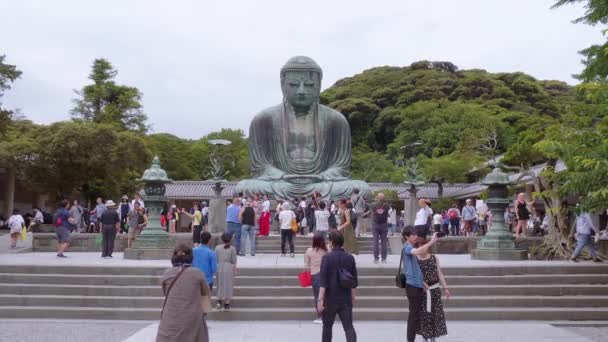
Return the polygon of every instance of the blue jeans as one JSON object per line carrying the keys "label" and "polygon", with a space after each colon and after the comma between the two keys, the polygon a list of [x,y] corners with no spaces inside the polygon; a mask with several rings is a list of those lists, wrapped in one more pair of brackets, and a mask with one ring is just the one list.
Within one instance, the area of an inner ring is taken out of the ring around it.
{"label": "blue jeans", "polygon": [[247,238],[249,238],[251,249],[251,254],[254,255],[255,253],[256,228],[255,225],[249,225],[243,224],[241,230],[241,241],[240,245],[242,249],[241,254],[242,255],[244,256],[246,252],[247,241]]}
{"label": "blue jeans", "polygon": [[571,258],[575,259],[582,251],[586,245],[589,249],[592,257],[597,257],[597,253],[595,247],[591,238],[590,234],[577,234],[577,245],[571,257]]}
{"label": "blue jeans", "polygon": [[241,223],[227,222],[227,228],[226,232],[232,234],[233,238],[234,247],[235,247],[237,254],[240,254],[241,236]]}
{"label": "blue jeans", "polygon": [[387,258],[387,236],[388,228],[386,224],[382,224],[374,223],[372,227],[373,239],[373,250],[374,260],[378,260],[379,254],[384,262]]}

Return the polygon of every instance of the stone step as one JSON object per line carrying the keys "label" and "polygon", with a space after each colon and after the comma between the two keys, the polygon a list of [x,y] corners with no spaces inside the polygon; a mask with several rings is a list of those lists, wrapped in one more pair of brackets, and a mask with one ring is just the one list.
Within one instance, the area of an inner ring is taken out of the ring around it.
{"label": "stone step", "polygon": [[[130,285],[119,286],[113,285],[84,285],[7,283],[0,283],[0,294],[25,295],[66,295],[89,296],[143,297],[152,297],[163,296],[159,285],[136,286]],[[597,296],[608,296],[608,286],[603,284],[597,285],[582,284],[578,285],[542,285],[450,285],[451,292],[460,296],[572,296],[580,295]],[[234,289],[235,296],[244,296],[248,297],[261,296],[287,297],[294,296],[309,296],[312,288],[303,288],[299,286],[241,286],[237,285]],[[397,297],[404,296],[404,290],[393,286],[360,286],[357,290],[358,296],[388,296]]]}
{"label": "stone step", "polygon": [[[600,264],[589,263],[585,264],[564,264],[548,265],[539,263],[539,265],[522,265],[488,266],[478,265],[467,267],[443,267],[444,273],[449,276],[492,276],[515,275],[564,275],[587,274],[608,274],[608,263]],[[102,275],[162,275],[170,265],[167,259],[165,267],[152,267],[144,266],[140,267],[118,266],[69,266],[47,265],[0,265],[0,273],[37,274],[71,274]],[[246,276],[292,276],[302,270],[296,267],[260,267],[258,268],[239,268],[239,275]],[[371,276],[394,276],[397,266],[391,265],[378,265],[374,267],[358,267],[358,275]],[[303,255],[296,255],[296,259],[302,260]],[[370,259],[374,257],[369,255]],[[388,256],[392,258],[396,256]]]}
{"label": "stone step", "polygon": [[[136,275],[119,275],[81,274],[36,274],[0,273],[0,279],[6,283],[51,284],[84,285],[156,285],[160,284],[160,276]],[[573,275],[520,275],[498,276],[446,276],[447,281],[450,286],[457,285],[509,285],[572,284],[608,284],[608,274],[575,274]],[[291,275],[277,276],[238,276],[235,280],[236,286],[299,286],[296,269]],[[394,280],[394,276],[359,276],[359,286],[385,286],[393,284]]]}
{"label": "stone step", "polygon": [[[502,308],[498,307],[490,308],[445,308],[447,320],[547,320],[608,320],[608,308],[552,307],[539,307],[535,308],[523,307]],[[4,318],[55,319],[88,319],[121,320],[158,320],[160,315],[160,308],[114,308],[92,307],[57,307],[35,306],[28,307],[18,306],[0,306],[0,317]],[[213,312],[208,316],[210,320],[225,320],[229,321],[246,320],[264,321],[269,320],[311,320],[316,316],[312,308],[276,308],[272,309],[262,308],[249,309],[241,308],[234,308],[227,312]],[[407,317],[407,309],[403,308],[354,308],[354,320],[383,320],[404,321]]]}
{"label": "stone step", "polygon": [[[0,294],[0,306],[14,306],[83,307],[148,308],[152,309],[162,307],[163,297],[159,296],[119,297],[112,296],[52,295],[24,295]],[[514,307],[608,307],[608,295],[602,296],[455,296],[449,301],[444,300],[444,307],[449,308],[484,307],[501,307],[505,308]],[[293,308],[312,307],[314,301],[311,291],[308,296],[291,296],[279,297],[273,296],[233,297],[233,306],[237,308]],[[407,308],[407,299],[403,296],[358,296],[355,304],[359,308]]]}

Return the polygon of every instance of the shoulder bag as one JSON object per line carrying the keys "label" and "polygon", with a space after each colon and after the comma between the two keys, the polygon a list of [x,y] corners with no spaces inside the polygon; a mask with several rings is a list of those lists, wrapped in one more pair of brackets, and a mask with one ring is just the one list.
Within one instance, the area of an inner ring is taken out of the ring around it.
{"label": "shoulder bag", "polygon": [[338,270],[338,275],[340,287],[346,289],[352,289],[357,287],[357,280],[356,280],[351,272],[343,267],[343,263],[341,258],[340,260],[340,264]]}
{"label": "shoulder bag", "polygon": [[161,319],[171,290],[176,282],[181,276],[185,270],[186,268],[187,267],[182,267],[176,276],[167,289],[166,295],[165,298],[161,312]]}
{"label": "shoulder bag", "polygon": [[402,266],[403,262],[403,251],[402,249],[401,255],[400,262],[397,274],[395,280],[396,286],[399,288],[405,288],[406,286],[406,277],[404,273],[403,272]]}

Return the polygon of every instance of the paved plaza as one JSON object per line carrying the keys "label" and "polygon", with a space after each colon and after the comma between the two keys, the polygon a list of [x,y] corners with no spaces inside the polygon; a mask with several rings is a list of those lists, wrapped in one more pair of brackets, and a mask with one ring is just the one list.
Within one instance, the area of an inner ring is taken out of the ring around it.
{"label": "paved plaza", "polygon": [[[42,320],[9,320],[0,321],[0,342],[7,342],[134,342],[154,342],[157,324],[153,322],[137,321]],[[574,326],[560,327],[544,322],[524,322],[512,323],[498,322],[448,322],[449,335],[437,341],[442,342],[462,342],[466,341],[501,342],[519,341],[526,342],[538,341],[549,342],[603,342],[608,334],[608,326],[596,323],[574,323]],[[208,322],[212,342],[314,342],[320,340],[321,326],[306,322]],[[354,322],[358,335],[358,341],[365,342],[371,341],[394,342],[404,342],[405,326],[404,322]],[[334,341],[339,342],[345,340],[339,321],[334,328]],[[419,336],[418,341],[423,341]]]}

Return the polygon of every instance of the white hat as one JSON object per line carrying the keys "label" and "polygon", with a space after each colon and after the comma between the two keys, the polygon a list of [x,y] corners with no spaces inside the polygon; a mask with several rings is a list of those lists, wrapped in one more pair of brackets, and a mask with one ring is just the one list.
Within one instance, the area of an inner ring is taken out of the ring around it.
{"label": "white hat", "polygon": [[106,201],[105,206],[108,207],[113,207],[117,205],[111,200],[107,200],[109,201]]}

